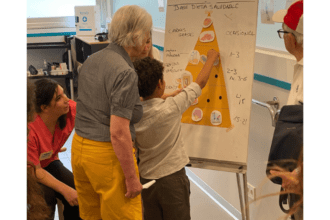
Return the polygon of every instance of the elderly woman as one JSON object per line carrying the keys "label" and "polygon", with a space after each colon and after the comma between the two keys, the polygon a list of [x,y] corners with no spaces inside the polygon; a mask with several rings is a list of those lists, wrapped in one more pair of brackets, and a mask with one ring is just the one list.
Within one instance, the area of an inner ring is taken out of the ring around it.
{"label": "elderly woman", "polygon": [[132,62],[134,62],[138,60],[142,59],[146,57],[149,57],[157,60],[162,62],[160,54],[160,52],[156,47],[152,46],[152,30],[150,33],[150,38],[151,38],[149,50],[144,52],[140,55],[136,57],[131,57]]}
{"label": "elderly woman", "polygon": [[126,5],[117,10],[112,19],[109,32],[109,38],[111,42],[108,47],[90,56],[84,63],[80,70],[78,84],[79,84],[75,132],[72,145],[72,164],[75,183],[77,191],[81,219],[131,219],[137,220],[142,219],[141,191],[142,187],[134,154],[133,143],[135,136],[134,124],[141,119],[143,111],[138,92],[138,78],[131,60],[134,57],[145,56],[151,45],[150,33],[152,26],[152,17],[145,9],[135,5]]}

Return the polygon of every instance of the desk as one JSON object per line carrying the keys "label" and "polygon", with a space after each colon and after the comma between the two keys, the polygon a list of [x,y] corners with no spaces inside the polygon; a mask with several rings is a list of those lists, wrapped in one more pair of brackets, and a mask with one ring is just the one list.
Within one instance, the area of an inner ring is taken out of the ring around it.
{"label": "desk", "polygon": [[74,93],[73,80],[74,76],[72,71],[72,67],[71,48],[71,41],[72,37],[68,36],[65,36],[65,41],[63,42],[55,42],[49,43],[45,42],[41,43],[28,43],[27,45],[27,49],[47,49],[64,48],[68,49],[68,58],[69,70],[67,75],[57,75],[51,76],[53,75],[45,76],[47,75],[39,76],[29,76],[28,78],[32,79],[51,78],[63,78],[70,79],[70,97],[73,101],[74,99]]}
{"label": "desk", "polygon": [[110,42],[109,40],[103,41],[101,41],[95,40],[94,36],[75,36],[76,59],[76,60],[81,63],[82,63],[92,54],[106,47],[107,47]]}

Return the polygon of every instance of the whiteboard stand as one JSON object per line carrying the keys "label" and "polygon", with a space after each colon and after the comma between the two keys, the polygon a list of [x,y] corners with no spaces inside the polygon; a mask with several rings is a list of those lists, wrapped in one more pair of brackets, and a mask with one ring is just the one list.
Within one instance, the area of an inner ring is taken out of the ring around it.
{"label": "whiteboard stand", "polygon": [[[192,168],[198,168],[214,170],[220,171],[231,172],[236,173],[238,188],[240,204],[242,219],[243,220],[250,220],[249,215],[248,191],[247,180],[247,166],[248,165],[235,162],[224,161],[220,161],[208,159],[189,157],[190,161],[189,165],[190,164]],[[243,192],[245,193],[242,193],[242,189],[241,184],[240,177],[239,173],[243,175]],[[243,197],[244,194],[244,199]]]}

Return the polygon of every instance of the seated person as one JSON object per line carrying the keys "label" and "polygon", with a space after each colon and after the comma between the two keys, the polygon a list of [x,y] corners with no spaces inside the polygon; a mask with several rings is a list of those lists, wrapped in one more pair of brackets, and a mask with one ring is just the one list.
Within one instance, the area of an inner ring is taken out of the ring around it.
{"label": "seated person", "polygon": [[164,100],[165,82],[163,78],[163,72],[164,68],[161,62],[147,57],[133,63],[139,78],[138,82],[139,92],[144,101],[142,102],[144,111],[142,119],[135,125],[136,135],[136,146],[139,150],[139,157],[140,161],[139,166],[141,184],[144,184],[152,180],[156,179],[156,183],[146,190],[142,190],[142,197],[144,209],[144,220],[186,220],[190,219],[190,205],[189,201],[190,191],[190,184],[184,168],[189,161],[189,159],[183,147],[183,141],[181,135],[181,115],[188,109],[195,99],[201,95],[201,89],[203,89],[207,82],[213,66],[214,62],[219,59],[219,53],[214,50],[209,50],[207,56],[207,60],[203,68],[197,77],[195,82],[193,82],[179,93],[173,97],[169,97]]}
{"label": "seated person", "polygon": [[27,160],[32,162],[36,168],[36,175],[42,189],[47,204],[51,210],[51,217],[48,219],[54,219],[55,206],[57,202],[56,198],[60,199],[65,207],[63,213],[65,220],[72,220],[79,219],[79,213],[77,195],[74,184],[73,173],[66,169],[58,158],[58,154],[74,128],[76,111],[76,103],[68,98],[63,91],[63,89],[56,81],[49,79],[42,79],[35,82],[35,110],[37,114],[35,120],[28,124],[29,131],[28,138]]}
{"label": "seated person", "polygon": [[[27,199],[27,220],[43,220],[48,218],[50,213],[49,209],[41,192],[40,185],[39,185],[35,176],[35,167],[32,162],[27,161],[27,183],[26,187]],[[32,82],[27,78],[27,123],[33,122],[35,113],[34,108],[34,86]],[[29,130],[27,128],[27,135],[29,134]]]}

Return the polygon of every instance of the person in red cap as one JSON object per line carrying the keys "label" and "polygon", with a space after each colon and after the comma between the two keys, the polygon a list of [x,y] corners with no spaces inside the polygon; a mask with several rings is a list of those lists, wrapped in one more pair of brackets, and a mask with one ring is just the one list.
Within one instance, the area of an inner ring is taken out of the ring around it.
{"label": "person in red cap", "polygon": [[295,56],[297,63],[294,68],[293,82],[291,86],[291,89],[287,103],[287,105],[294,105],[303,103],[303,0],[295,1],[287,10],[280,10],[275,13],[272,18],[274,22],[282,23],[282,29],[277,31],[280,38],[284,39],[284,43],[286,48],[289,53]]}
{"label": "person in red cap", "polygon": [[[282,23],[282,29],[277,31],[280,38],[284,39],[284,43],[286,48],[289,53],[295,56],[297,63],[294,67],[293,83],[291,84],[291,88],[288,100],[287,105],[303,105],[303,0],[298,0],[293,3],[287,10],[280,10],[275,13],[272,18],[274,22]],[[298,194],[300,183],[299,179],[302,179],[303,174],[300,175],[301,169],[303,167],[297,166],[299,167],[291,172],[285,172],[272,170],[270,171],[272,175],[282,177],[282,186],[284,190],[297,190],[297,194]],[[303,205],[294,213],[294,220],[303,220]],[[301,198],[295,197],[291,198],[290,196],[291,201],[298,202]],[[290,208],[294,206],[292,205]]]}

